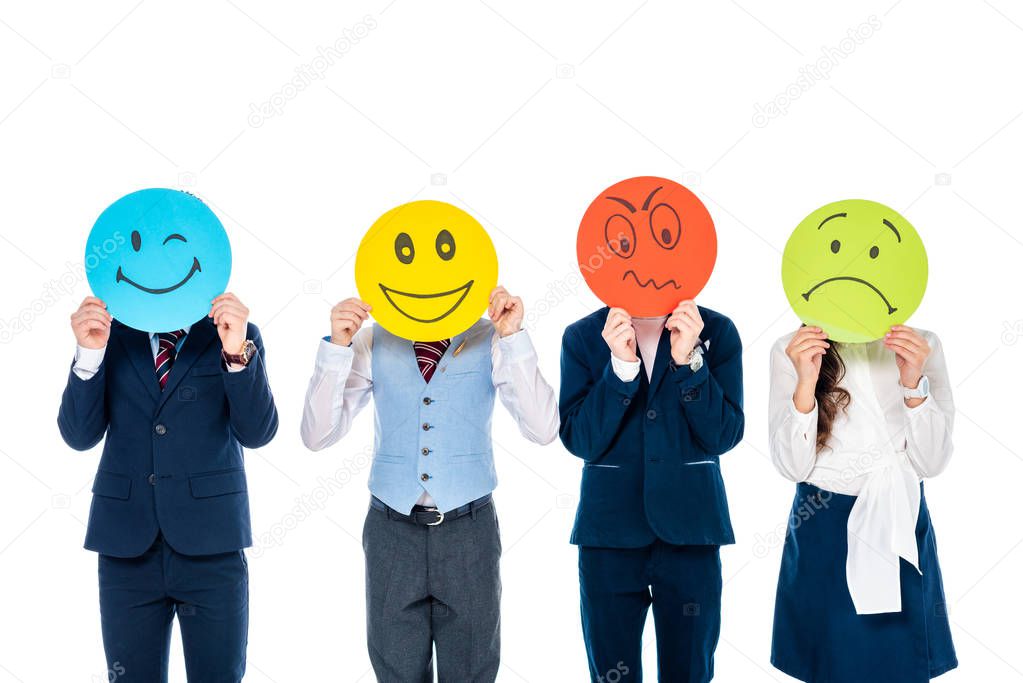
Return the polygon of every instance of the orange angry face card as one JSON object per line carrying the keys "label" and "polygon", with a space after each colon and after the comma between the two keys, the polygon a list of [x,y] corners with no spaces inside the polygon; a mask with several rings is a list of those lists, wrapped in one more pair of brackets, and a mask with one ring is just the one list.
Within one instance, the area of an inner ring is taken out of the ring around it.
{"label": "orange angry face card", "polygon": [[680,301],[694,298],[706,284],[715,264],[717,249],[716,231],[708,210],[696,195],[678,183],[660,177],[644,176],[620,181],[600,193],[585,212],[577,235],[577,255],[579,266],[590,289],[608,306],[624,308],[630,315],[639,317],[658,316],[670,313]]}

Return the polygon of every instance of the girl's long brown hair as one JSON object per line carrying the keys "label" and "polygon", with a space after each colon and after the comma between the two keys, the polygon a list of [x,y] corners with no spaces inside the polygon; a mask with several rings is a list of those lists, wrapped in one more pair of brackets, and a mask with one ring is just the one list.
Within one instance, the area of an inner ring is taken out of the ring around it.
{"label": "girl's long brown hair", "polygon": [[839,352],[837,343],[831,341],[831,347],[822,357],[821,367],[815,389],[815,397],[818,408],[816,447],[818,453],[824,449],[830,436],[834,422],[839,412],[847,408],[851,400],[851,394],[839,385],[845,374],[845,366]]}

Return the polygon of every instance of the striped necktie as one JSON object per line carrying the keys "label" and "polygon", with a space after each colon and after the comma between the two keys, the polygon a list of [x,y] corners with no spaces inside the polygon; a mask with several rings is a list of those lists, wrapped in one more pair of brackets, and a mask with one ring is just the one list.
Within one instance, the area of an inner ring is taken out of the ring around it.
{"label": "striped necktie", "polygon": [[426,382],[429,383],[443,354],[450,345],[450,338],[433,342],[413,342],[417,362],[420,372]]}
{"label": "striped necktie", "polygon": [[178,331],[157,334],[158,342],[158,351],[155,360],[156,374],[161,391],[165,388],[169,374],[173,365],[176,355],[177,344],[180,339],[185,336],[185,330],[176,330]]}

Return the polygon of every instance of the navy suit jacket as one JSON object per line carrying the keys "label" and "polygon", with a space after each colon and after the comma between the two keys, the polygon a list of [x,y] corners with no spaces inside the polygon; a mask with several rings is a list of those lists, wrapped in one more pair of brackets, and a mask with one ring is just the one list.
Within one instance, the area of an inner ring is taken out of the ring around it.
{"label": "navy suit jacket", "polygon": [[64,441],[75,450],[87,450],[106,437],[94,484],[85,548],[116,557],[136,557],[146,552],[160,531],[174,550],[187,555],[208,555],[237,550],[251,545],[250,517],[242,447],[257,448],[267,444],[277,431],[278,417],[265,370],[263,344],[257,327],[249,324],[246,337],[255,343],[258,351],[245,370],[232,373],[222,366],[220,341],[213,321],[205,317],[192,326],[179,351],[162,393],[157,380],[149,335],[114,321],[104,359],[96,375],[84,381],[71,371],[58,414],[58,425]]}
{"label": "navy suit jacket", "polygon": [[632,382],[623,382],[613,371],[610,352],[601,335],[609,309],[604,308],[574,323],[564,332],[561,365],[561,439],[568,450],[585,461],[572,543],[585,546],[630,548],[647,546],[658,539],[676,545],[718,545],[735,543],[718,458],[741,441],[745,424],[742,406],[742,350],[738,333],[729,318],[703,307],[698,308],[705,324],[701,337],[706,347],[703,367],[694,373],[689,367],[670,364],[670,334],[663,330],[649,382],[644,368]]}

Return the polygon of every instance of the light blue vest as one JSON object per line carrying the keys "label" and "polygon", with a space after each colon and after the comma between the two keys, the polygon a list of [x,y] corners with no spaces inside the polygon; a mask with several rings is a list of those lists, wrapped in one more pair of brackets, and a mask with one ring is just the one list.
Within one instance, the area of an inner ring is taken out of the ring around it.
{"label": "light blue vest", "polygon": [[372,494],[398,512],[409,513],[425,490],[432,496],[439,510],[447,512],[492,492],[497,484],[491,440],[491,423],[495,393],[492,378],[492,340],[494,329],[491,321],[482,319],[464,333],[453,338],[429,383],[425,382],[418,368],[412,342],[389,333],[377,324],[373,327],[372,350],[372,371],[375,418],[375,449],[369,484]]}

